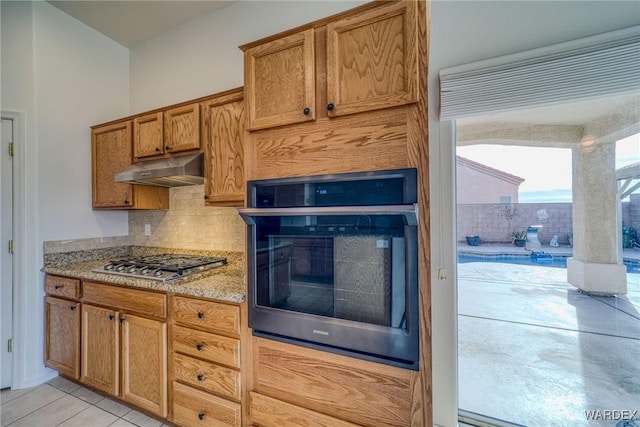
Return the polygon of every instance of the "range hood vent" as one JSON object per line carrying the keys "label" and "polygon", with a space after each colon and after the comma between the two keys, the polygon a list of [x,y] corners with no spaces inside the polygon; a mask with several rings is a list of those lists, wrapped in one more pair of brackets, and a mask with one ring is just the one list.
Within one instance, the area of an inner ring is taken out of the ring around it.
{"label": "range hood vent", "polygon": [[143,161],[131,165],[119,172],[115,174],[115,182],[164,187],[173,187],[193,185],[199,185],[204,183],[204,158],[202,153]]}

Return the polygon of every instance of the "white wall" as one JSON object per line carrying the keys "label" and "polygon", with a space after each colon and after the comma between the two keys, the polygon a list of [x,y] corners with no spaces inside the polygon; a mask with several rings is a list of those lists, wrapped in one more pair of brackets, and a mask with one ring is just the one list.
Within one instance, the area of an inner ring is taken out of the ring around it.
{"label": "white wall", "polygon": [[220,10],[192,21],[136,46],[131,49],[131,112],[137,113],[237,87],[243,86],[243,55],[238,46],[360,5],[367,1],[346,0],[342,1],[237,1]]}
{"label": "white wall", "polygon": [[[634,1],[450,1],[434,0],[431,6],[431,32],[429,68],[429,121],[432,258],[433,379],[434,422],[439,425],[456,426],[457,408],[455,383],[456,363],[455,345],[456,341],[455,214],[455,148],[452,143],[454,132],[451,122],[439,122],[438,117],[439,100],[437,75],[440,69],[575,39],[640,24],[640,6]],[[441,281],[437,279],[438,268],[445,268],[447,277]]]}
{"label": "white wall", "polygon": [[48,374],[43,365],[43,310],[42,241],[51,240],[122,235],[128,233],[128,217],[126,212],[95,212],[91,210],[91,151],[90,126],[129,113],[129,51],[45,2],[2,2],[2,110],[25,113],[25,145],[18,145],[15,183],[22,226],[16,233],[19,265],[16,278],[19,294],[13,296],[18,301],[16,324],[24,333],[14,337],[17,357],[21,355],[19,373],[14,378],[14,386],[23,387],[40,383]]}

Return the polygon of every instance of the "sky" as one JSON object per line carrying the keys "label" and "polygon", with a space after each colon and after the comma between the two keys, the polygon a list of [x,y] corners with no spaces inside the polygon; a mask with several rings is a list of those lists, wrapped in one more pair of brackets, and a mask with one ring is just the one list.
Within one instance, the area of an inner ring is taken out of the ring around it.
{"label": "sky", "polygon": [[[572,177],[571,150],[559,148],[527,147],[495,145],[477,145],[458,147],[457,154],[468,159],[478,162],[525,179],[519,189],[519,202],[571,202]],[[616,169],[640,161],[640,133],[616,142]]]}

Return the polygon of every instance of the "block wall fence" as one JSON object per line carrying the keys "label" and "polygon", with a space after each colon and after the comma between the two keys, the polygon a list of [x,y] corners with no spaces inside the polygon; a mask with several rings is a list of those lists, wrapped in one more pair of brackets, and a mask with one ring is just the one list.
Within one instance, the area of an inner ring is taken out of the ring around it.
{"label": "block wall fence", "polygon": [[[572,203],[517,203],[513,204],[457,204],[457,240],[464,243],[466,235],[478,235],[483,243],[512,243],[511,234],[515,231],[524,231],[531,225],[543,225],[537,234],[541,244],[549,244],[553,236],[557,234],[560,245],[569,245],[568,235],[572,230]],[[632,194],[629,202],[623,202],[621,209],[623,227],[633,227],[640,231],[640,194]]]}

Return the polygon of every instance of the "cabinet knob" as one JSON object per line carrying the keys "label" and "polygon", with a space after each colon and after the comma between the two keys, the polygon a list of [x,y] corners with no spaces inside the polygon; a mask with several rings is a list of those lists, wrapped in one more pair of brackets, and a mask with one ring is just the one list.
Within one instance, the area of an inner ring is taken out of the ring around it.
{"label": "cabinet knob", "polygon": [[329,103],[327,106],[327,110],[330,111],[332,111],[335,107],[333,103]]}
{"label": "cabinet knob", "polygon": [[127,200],[125,200],[124,203],[125,205],[129,205],[130,202]]}
{"label": "cabinet knob", "polygon": [[110,320],[112,320],[116,317],[112,314],[110,314],[109,317]]}
{"label": "cabinet knob", "polygon": [[72,311],[74,311],[76,308],[76,306],[71,306],[68,308]]}
{"label": "cabinet knob", "polygon": [[169,151],[170,149],[170,147],[169,146],[165,146],[165,150]]}
{"label": "cabinet knob", "polygon": [[196,349],[199,351],[201,351],[203,347],[203,344],[198,343],[197,345],[196,343]]}
{"label": "cabinet knob", "polygon": [[204,197],[205,201],[206,200],[208,199],[208,195],[205,194]]}
{"label": "cabinet knob", "polygon": [[303,114],[305,115],[309,115],[311,111],[310,108],[306,107],[303,110]]}
{"label": "cabinet knob", "polygon": [[197,376],[197,380],[199,381],[203,381],[204,379],[204,375],[202,374],[198,374]]}
{"label": "cabinet knob", "polygon": [[198,311],[197,316],[199,319],[203,319],[204,318],[204,314],[203,312],[199,312]]}
{"label": "cabinet knob", "polygon": [[63,285],[54,285],[54,289],[57,290],[63,287]]}
{"label": "cabinet knob", "polygon": [[161,150],[161,148],[160,147],[156,147],[155,150],[156,152],[160,152]]}
{"label": "cabinet knob", "polygon": [[125,322],[126,318],[124,317],[120,317],[119,322],[120,320],[121,325],[122,324]]}
{"label": "cabinet knob", "polygon": [[205,413],[201,412],[198,415],[199,420],[203,420],[205,417]]}

